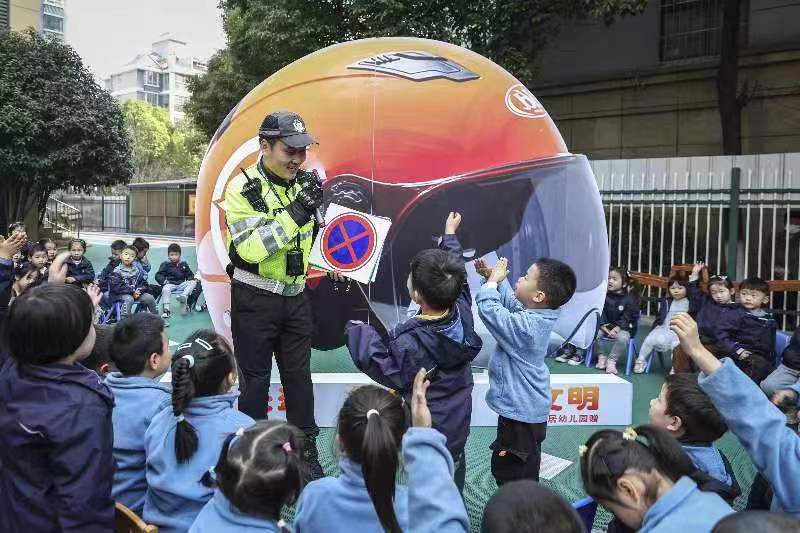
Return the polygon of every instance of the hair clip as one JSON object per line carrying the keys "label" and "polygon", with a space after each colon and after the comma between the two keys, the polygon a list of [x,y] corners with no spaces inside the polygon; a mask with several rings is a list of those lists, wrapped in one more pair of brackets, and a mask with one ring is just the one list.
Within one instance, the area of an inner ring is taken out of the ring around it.
{"label": "hair clip", "polygon": [[588,450],[588,447],[585,445],[581,445],[578,447],[578,451],[579,457],[584,457]]}
{"label": "hair clip", "polygon": [[198,344],[207,350],[211,350],[214,348],[208,342],[203,339],[199,338],[194,339],[194,343]]}
{"label": "hair clip", "polygon": [[369,419],[370,416],[375,415],[380,416],[380,414],[378,410],[374,409],[369,409],[366,414],[366,418]]}
{"label": "hair clip", "polygon": [[728,278],[728,276],[726,275],[717,274],[719,275],[714,276],[723,280],[727,280]]}
{"label": "hair clip", "polygon": [[189,363],[189,368],[192,368],[195,364],[195,360],[193,356],[189,354],[188,354],[181,356],[181,359],[187,359]]}
{"label": "hair clip", "polygon": [[291,442],[286,441],[282,446],[283,450],[287,453],[293,452],[292,451],[292,447],[290,443]]}
{"label": "hair clip", "polygon": [[627,427],[623,432],[622,436],[623,440],[630,441],[634,441],[637,439],[638,435],[636,431],[631,427]]}

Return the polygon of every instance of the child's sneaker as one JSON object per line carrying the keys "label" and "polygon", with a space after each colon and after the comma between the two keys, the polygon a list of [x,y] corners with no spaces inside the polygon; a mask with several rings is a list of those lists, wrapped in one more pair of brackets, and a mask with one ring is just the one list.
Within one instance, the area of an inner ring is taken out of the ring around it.
{"label": "child's sneaker", "polygon": [[637,358],[635,362],[633,371],[637,374],[643,374],[646,369],[646,360]]}
{"label": "child's sneaker", "polygon": [[559,350],[558,355],[555,357],[555,361],[560,363],[564,363],[568,362],[571,358],[571,354],[569,352],[566,348],[561,348],[563,349]]}
{"label": "child's sneaker", "polygon": [[608,359],[606,355],[599,355],[598,358],[598,362],[597,362],[595,367],[600,370],[602,370],[606,369]]}
{"label": "child's sneaker", "polygon": [[567,361],[568,364],[572,366],[581,366],[584,362],[584,357],[580,351],[576,349],[576,351],[572,357]]}
{"label": "child's sneaker", "polygon": [[196,304],[195,307],[195,311],[200,312],[206,311],[207,309],[207,305],[204,301],[202,304]]}
{"label": "child's sneaker", "polygon": [[612,360],[608,360],[606,364],[605,369],[606,373],[615,375],[619,373],[618,372],[616,366],[616,361]]}
{"label": "child's sneaker", "polygon": [[171,315],[170,309],[167,307],[165,307],[162,312],[161,317],[162,319],[167,320],[170,318],[170,313]]}

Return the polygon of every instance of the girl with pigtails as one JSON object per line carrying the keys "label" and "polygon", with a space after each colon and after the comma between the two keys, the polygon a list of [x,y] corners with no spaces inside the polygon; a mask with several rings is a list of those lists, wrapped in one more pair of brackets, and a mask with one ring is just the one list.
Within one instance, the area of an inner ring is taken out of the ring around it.
{"label": "girl with pigtails", "polygon": [[155,416],[145,434],[146,469],[147,489],[143,514],[144,521],[157,525],[161,532],[172,533],[186,532],[202,508],[212,497],[213,489],[202,482],[204,476],[217,462],[226,437],[243,427],[247,428],[255,423],[253,419],[233,408],[239,393],[230,392],[236,380],[237,369],[231,349],[225,339],[210,330],[200,330],[190,335],[173,354],[172,375],[172,406],[163,410]]}
{"label": "girl with pigtails", "polygon": [[[582,481],[587,494],[613,513],[618,521],[631,530],[650,533],[683,531],[696,533],[710,533],[717,522],[734,511],[721,497],[712,492],[702,492],[697,485],[705,480],[704,474],[698,470],[676,440],[664,430],[648,425],[621,431],[611,429],[598,431],[579,449]],[[617,526],[616,531],[626,530]]]}
{"label": "girl with pigtails", "polygon": [[[424,367],[415,377],[410,414],[401,396],[369,384],[352,391],[339,412],[337,440],[343,454],[339,464],[341,475],[337,478],[324,478],[307,484],[297,504],[294,525],[295,533],[326,531],[348,531],[362,533],[433,531],[438,533],[465,532],[469,530],[469,523],[463,502],[453,479],[454,467],[452,457],[446,448],[444,435],[431,428],[431,417],[426,400],[427,382]],[[407,486],[395,484],[401,446]]]}

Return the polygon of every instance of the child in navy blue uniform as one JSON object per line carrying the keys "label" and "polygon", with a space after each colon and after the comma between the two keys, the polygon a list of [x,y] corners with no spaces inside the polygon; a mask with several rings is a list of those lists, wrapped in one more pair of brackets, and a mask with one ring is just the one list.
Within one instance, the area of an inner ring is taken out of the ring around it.
{"label": "child in navy blue uniform", "polygon": [[146,492],[144,435],[153,417],[171,403],[170,388],[158,380],[170,368],[171,358],[168,337],[162,320],[156,314],[140,313],[123,319],[114,327],[110,350],[110,356],[117,370],[106,377],[106,383],[114,394],[115,402],[112,418],[114,429],[114,456],[117,466],[114,477],[113,497],[138,514],[142,514]]}
{"label": "child in navy blue uniform", "polygon": [[164,409],[154,416],[145,434],[144,444],[147,463],[146,472],[147,487],[143,515],[144,521],[157,525],[160,531],[166,533],[179,533],[187,531],[204,505],[212,498],[213,490],[201,482],[207,471],[217,463],[226,436],[254,424],[255,420],[233,408],[239,393],[230,392],[237,378],[237,369],[232,351],[225,339],[210,330],[199,330],[188,337],[175,351],[172,364],[172,406]]}
{"label": "child in navy blue uniform", "polygon": [[85,368],[78,362],[89,355],[95,342],[92,301],[86,292],[71,285],[53,283],[27,291],[11,305],[7,323],[11,356],[0,357],[0,500],[0,532],[43,532],[106,533],[114,529],[114,503],[111,494],[114,465],[112,453],[112,415],[113,397],[96,373]]}
{"label": "child in navy blue uniform", "polygon": [[[432,415],[425,398],[431,382],[425,380],[425,368],[416,374],[412,388],[411,417],[401,396],[372,385],[357,388],[350,393],[339,413],[337,429],[337,440],[343,453],[339,466],[341,473],[338,478],[324,478],[309,483],[302,493],[297,505],[294,524],[294,533],[310,533],[333,530],[363,533],[410,532],[464,533],[469,530],[469,523],[463,501],[453,480],[454,467],[451,455],[445,446],[445,437],[431,426]],[[408,486],[395,485],[401,441],[404,465]],[[410,421],[413,427],[406,431]]]}
{"label": "child in navy blue uniform", "polygon": [[614,514],[616,518],[633,530],[646,533],[682,531],[696,533],[709,533],[720,519],[735,511],[716,493],[700,491],[697,484],[704,476],[674,438],[664,430],[651,426],[641,426],[634,429],[629,427],[623,432],[611,429],[598,431],[579,449],[581,476],[586,493]]}
{"label": "child in navy blue uniform", "polygon": [[352,358],[357,367],[377,382],[390,388],[401,391],[408,400],[415,375],[421,367],[434,369],[429,401],[433,419],[433,427],[447,436],[447,445],[456,464],[456,483],[463,490],[466,464],[464,450],[470,427],[472,403],[473,378],[470,364],[482,348],[482,341],[474,330],[474,321],[471,309],[472,301],[466,275],[461,246],[455,234],[461,222],[461,214],[451,212],[446,221],[444,233],[439,250],[425,250],[417,254],[412,261],[409,279],[409,295],[420,307],[420,312],[391,331],[385,340],[372,326],[358,322],[349,323],[346,332],[347,344]]}
{"label": "child in navy blue uniform", "polygon": [[[640,302],[637,294],[630,289],[630,276],[626,269],[613,265],[609,270],[607,289],[607,293],[601,318],[601,324],[595,344],[595,349],[598,354],[597,368],[611,374],[615,374],[617,361],[626,354],[630,339],[635,336],[640,314]],[[580,356],[577,360],[570,360],[569,364],[577,366],[584,362]]]}
{"label": "child in navy blue uniform", "polygon": [[101,290],[105,295],[109,290],[109,276],[120,263],[120,255],[127,245],[125,241],[121,240],[114,240],[110,246],[111,254],[108,259],[108,262],[96,279]]}
{"label": "child in navy blue uniform", "polygon": [[81,287],[87,285],[95,281],[95,274],[92,263],[84,257],[86,249],[86,242],[82,239],[73,239],[69,244],[70,257],[67,261],[67,277],[65,282]]}
{"label": "child in navy blue uniform", "polygon": [[720,321],[717,344],[719,357],[731,357],[737,366],[757,384],[761,383],[775,368],[775,339],[777,324],[772,315],[763,309],[769,302],[769,284],[760,278],[748,278],[741,282],[739,288],[739,307],[723,315]]}
{"label": "child in navy blue uniform", "polygon": [[508,262],[502,257],[491,271],[481,259],[475,261],[476,271],[487,279],[477,295],[478,312],[485,325],[497,342],[496,352],[489,359],[489,389],[486,396],[487,405],[498,414],[497,437],[490,447],[492,451],[491,470],[498,485],[519,479],[539,480],[541,446],[546,436],[547,421],[552,401],[550,387],[550,374],[545,360],[551,332],[560,313],[560,308],[572,298],[576,287],[576,278],[573,270],[563,262],[550,258],[538,259],[517,281],[512,292],[510,285],[503,282],[508,274]]}
{"label": "child in navy blue uniform", "polygon": [[[735,289],[731,281],[725,276],[713,276],[708,279],[708,294],[704,293],[700,287],[699,280],[700,274],[705,265],[701,262],[695,265],[691,274],[688,289],[690,304],[700,329],[701,339],[704,345],[714,353],[718,352],[718,332],[720,325],[725,322],[725,316],[728,312],[736,310],[739,306],[734,301]],[[673,370],[678,373],[685,372],[690,373],[694,371],[689,358],[678,345],[673,351]]]}
{"label": "child in navy blue uniform", "polygon": [[303,486],[304,466],[298,447],[305,434],[285,422],[263,420],[246,430],[240,430],[226,438],[213,473],[206,476],[204,483],[215,488],[214,496],[203,508],[190,528],[189,533],[246,532],[284,532],[284,524],[280,517],[282,508],[295,502]]}
{"label": "child in navy blue uniform", "polygon": [[39,244],[34,244],[28,247],[28,262],[39,270],[40,275],[36,283],[36,287],[47,282],[49,272],[47,260],[47,253],[43,246]]}
{"label": "child in navy blue uniform", "polygon": [[667,375],[658,397],[651,400],[649,414],[651,424],[667,431],[676,438],[697,468],[709,475],[715,483],[704,483],[700,489],[717,493],[731,505],[741,491],[729,462],[713,443],[725,434],[727,427],[711,400],[702,390],[698,383],[696,374],[683,374]]}
{"label": "child in navy blue uniform", "polygon": [[772,397],[779,390],[797,387],[800,382],[800,328],[796,328],[788,344],[782,353],[781,365],[765,379],[761,382],[760,386],[767,396]]}
{"label": "child in navy blue uniform", "polygon": [[181,248],[177,243],[173,243],[168,246],[168,260],[162,262],[155,277],[157,282],[162,286],[161,300],[162,304],[162,318],[169,319],[171,311],[170,307],[172,294],[177,293],[176,298],[181,306],[181,313],[186,314],[191,310],[187,300],[194,290],[197,283],[195,276],[187,262],[181,260]]}
{"label": "child in navy blue uniform", "polygon": [[109,274],[109,300],[112,304],[120,301],[122,305],[121,313],[123,317],[131,313],[133,303],[137,302],[152,313],[156,313],[156,304],[153,295],[148,292],[147,274],[136,265],[137,249],[132,246],[127,246],[120,255],[120,264]]}
{"label": "child in navy blue uniform", "polygon": [[689,281],[685,275],[677,274],[668,279],[668,293],[659,301],[659,312],[650,331],[643,341],[634,365],[634,373],[640,374],[646,370],[647,360],[653,351],[670,352],[679,345],[678,337],[669,327],[670,319],[678,313],[685,312],[693,313],[694,310],[688,297],[688,289]]}

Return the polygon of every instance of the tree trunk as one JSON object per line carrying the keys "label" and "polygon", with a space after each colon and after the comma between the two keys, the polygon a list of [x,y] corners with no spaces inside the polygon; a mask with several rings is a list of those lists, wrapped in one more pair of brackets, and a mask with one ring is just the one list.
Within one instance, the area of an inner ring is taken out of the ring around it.
{"label": "tree trunk", "polygon": [[720,61],[717,78],[718,101],[723,141],[723,155],[737,155],[742,153],[741,132],[741,114],[745,99],[738,94],[738,38],[740,23],[740,0],[723,0],[723,16],[721,32]]}
{"label": "tree trunk", "polygon": [[[34,220],[38,220],[39,206],[39,196],[36,190],[22,187],[4,187],[0,194],[0,233],[6,234],[10,223],[19,221]],[[37,232],[38,228],[29,227],[29,233]],[[36,218],[29,218],[30,212],[36,212]]]}

